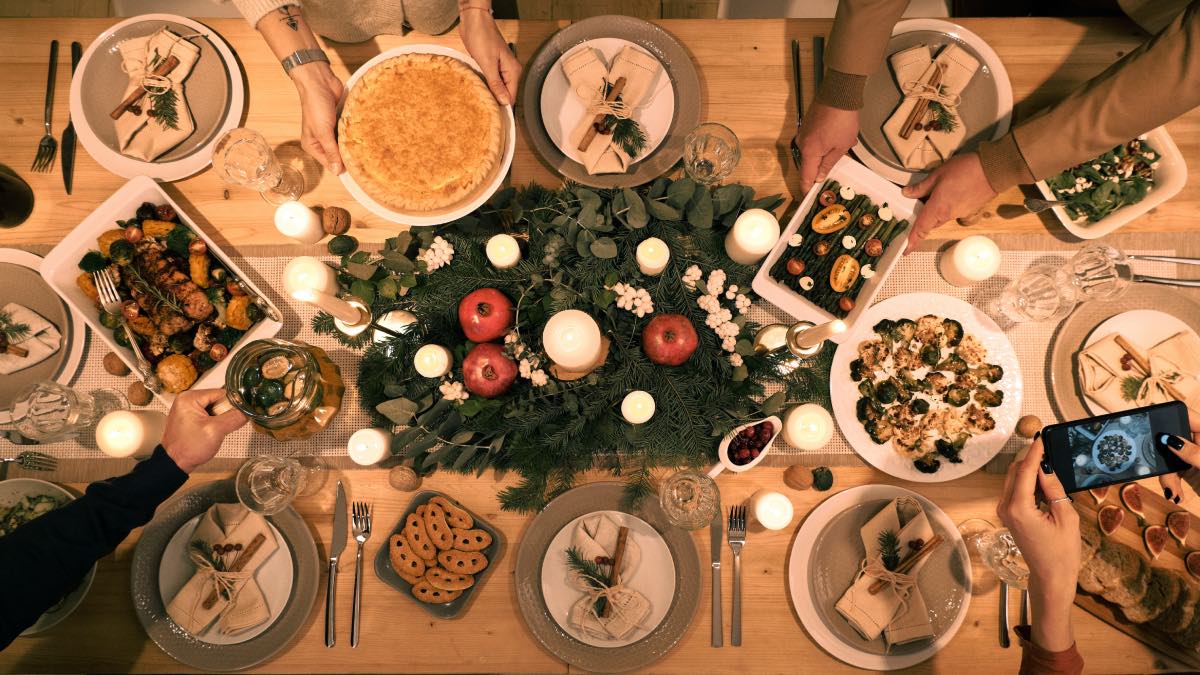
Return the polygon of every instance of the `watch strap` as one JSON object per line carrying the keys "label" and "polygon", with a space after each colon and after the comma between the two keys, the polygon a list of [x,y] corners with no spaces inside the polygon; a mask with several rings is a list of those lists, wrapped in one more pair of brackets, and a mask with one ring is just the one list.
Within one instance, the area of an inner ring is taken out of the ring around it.
{"label": "watch strap", "polygon": [[319,61],[329,63],[329,58],[323,50],[318,48],[308,48],[304,49],[300,49],[281,60],[281,64],[285,72],[290,74],[290,71],[297,66]]}

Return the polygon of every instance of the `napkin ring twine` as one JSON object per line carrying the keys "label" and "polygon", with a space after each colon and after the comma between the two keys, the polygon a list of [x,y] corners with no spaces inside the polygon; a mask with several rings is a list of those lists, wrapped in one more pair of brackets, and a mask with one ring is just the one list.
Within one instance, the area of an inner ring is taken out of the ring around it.
{"label": "napkin ring twine", "polygon": [[961,101],[961,96],[957,94],[945,94],[940,86],[933,86],[926,82],[911,80],[902,85],[902,90],[905,96],[935,101],[949,109],[956,109]]}
{"label": "napkin ring twine", "polygon": [[[869,560],[864,559],[860,564],[859,578],[864,575],[888,582],[887,590],[895,594],[899,600],[899,605],[885,627],[890,627],[896,618],[906,615],[908,608],[908,599],[916,584],[916,579],[915,575],[894,572],[885,568],[880,557]],[[850,599],[854,605],[853,595]]]}
{"label": "napkin ring twine", "polygon": [[[589,602],[588,613],[599,620],[606,618],[598,615],[595,609],[595,605],[599,599],[604,598],[607,605],[611,606],[619,618],[626,619],[624,607],[616,601],[618,598],[630,595],[637,592],[620,585],[601,588],[590,587],[586,592]],[[634,622],[634,627],[645,628],[640,622]]]}
{"label": "napkin ring twine", "polygon": [[[234,608],[237,595],[246,580],[251,579],[252,573],[247,571],[230,571],[218,570],[212,560],[201,552],[193,549],[189,553],[190,559],[197,568],[197,574],[207,575],[221,598],[226,599],[228,603],[218,616],[222,617]],[[207,593],[199,593],[190,613],[194,615],[197,609],[203,601]],[[203,587],[208,588],[207,582]]]}
{"label": "napkin ring twine", "polygon": [[632,107],[627,105],[624,101],[619,99],[611,101],[606,100],[608,92],[608,81],[602,80],[599,86],[593,91],[588,91],[581,88],[576,92],[579,97],[588,102],[587,113],[592,116],[597,115],[611,115],[619,119],[629,119],[632,115],[633,111]]}
{"label": "napkin ring twine", "polygon": [[[159,76],[152,73],[147,64],[142,64],[142,73],[141,86],[150,95],[160,95],[171,89],[175,83],[169,76]],[[176,35],[167,31],[172,37],[172,46],[168,50],[166,55],[159,58],[163,61],[171,56],[175,45],[183,41],[198,37],[207,37],[207,35],[199,32],[185,35]],[[121,61],[120,67],[124,73],[132,75],[125,61]]]}

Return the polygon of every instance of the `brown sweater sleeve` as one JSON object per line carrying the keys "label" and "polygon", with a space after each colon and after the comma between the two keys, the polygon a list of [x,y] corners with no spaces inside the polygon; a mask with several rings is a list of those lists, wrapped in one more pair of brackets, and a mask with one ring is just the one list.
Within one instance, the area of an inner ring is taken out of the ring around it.
{"label": "brown sweater sleeve", "polygon": [[1058,652],[1049,651],[1038,646],[1030,640],[1030,625],[1021,625],[1015,629],[1020,638],[1023,651],[1019,675],[1080,675],[1083,669],[1084,662],[1075,645],[1066,650]]}
{"label": "brown sweater sleeve", "polygon": [[1052,176],[1062,170],[1093,158],[1179,116],[1200,105],[1200,9],[1200,0],[1195,0],[1158,34],[1041,114],[1020,124],[1009,134],[994,142],[981,143],[979,153],[988,182],[997,193],[1014,185]]}
{"label": "brown sweater sleeve", "polygon": [[908,5],[909,0],[840,0],[838,6],[826,53],[827,72],[815,98],[817,102],[847,110],[857,110],[863,107],[863,92],[867,77],[879,69],[892,29]]}

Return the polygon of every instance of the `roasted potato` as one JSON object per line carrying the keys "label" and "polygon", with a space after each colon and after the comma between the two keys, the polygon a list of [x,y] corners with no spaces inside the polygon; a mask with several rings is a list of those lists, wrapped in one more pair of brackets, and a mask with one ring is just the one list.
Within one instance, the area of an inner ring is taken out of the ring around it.
{"label": "roasted potato", "polygon": [[171,393],[179,393],[186,390],[196,381],[198,374],[194,364],[187,356],[180,354],[175,354],[166,357],[156,366],[156,372],[162,383],[164,390]]}
{"label": "roasted potato", "polygon": [[142,221],[142,228],[145,235],[156,238],[165,238],[175,227],[175,223],[167,221],[152,219],[147,219]]}
{"label": "roasted potato", "polygon": [[226,322],[229,327],[239,330],[247,330],[252,326],[253,322],[249,314],[249,309],[251,302],[250,297],[243,295],[233,297],[229,300],[226,312]]}
{"label": "roasted potato", "polygon": [[152,338],[159,332],[157,327],[151,319],[143,314],[128,320],[128,325],[133,332],[148,338]]}
{"label": "roasted potato", "polygon": [[202,288],[208,288],[210,284],[210,278],[209,271],[211,258],[205,253],[191,253],[188,257],[190,276],[193,283]]}
{"label": "roasted potato", "polygon": [[110,248],[113,243],[117,241],[124,241],[124,229],[113,229],[104,232],[97,239],[99,249],[102,254],[106,257],[110,256]]}
{"label": "roasted potato", "polygon": [[76,280],[77,285],[85,295],[95,302],[99,303],[99,295],[92,278],[91,274],[84,272],[79,275]]}

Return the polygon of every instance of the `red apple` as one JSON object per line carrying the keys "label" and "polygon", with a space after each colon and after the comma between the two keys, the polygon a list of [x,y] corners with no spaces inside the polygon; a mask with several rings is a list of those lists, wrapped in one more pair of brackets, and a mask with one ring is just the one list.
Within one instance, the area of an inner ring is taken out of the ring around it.
{"label": "red apple", "polygon": [[466,388],[472,393],[485,398],[494,398],[507,392],[516,379],[518,371],[517,364],[505,354],[502,346],[494,343],[482,343],[476,345],[466,356],[463,363],[463,377]]}
{"label": "red apple", "polygon": [[642,345],[644,353],[655,364],[667,366],[678,366],[687,361],[695,351],[698,345],[698,336],[691,322],[686,316],[678,314],[657,314],[644,329],[642,335]]}
{"label": "red apple", "polygon": [[463,332],[469,340],[479,343],[489,342],[502,337],[514,323],[514,309],[511,300],[499,290],[492,288],[483,288],[472,292],[461,300],[458,310],[458,316]]}

